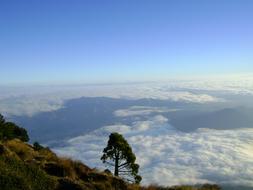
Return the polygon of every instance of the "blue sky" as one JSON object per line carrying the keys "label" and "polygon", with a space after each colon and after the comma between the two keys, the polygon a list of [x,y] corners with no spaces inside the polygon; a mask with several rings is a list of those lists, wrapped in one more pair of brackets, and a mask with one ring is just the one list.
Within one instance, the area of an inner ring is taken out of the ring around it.
{"label": "blue sky", "polygon": [[245,73],[253,72],[253,1],[247,0],[204,0],[125,0],[40,0],[0,0],[0,64],[1,84],[75,83],[117,82],[132,81],[155,80],[181,76]]}

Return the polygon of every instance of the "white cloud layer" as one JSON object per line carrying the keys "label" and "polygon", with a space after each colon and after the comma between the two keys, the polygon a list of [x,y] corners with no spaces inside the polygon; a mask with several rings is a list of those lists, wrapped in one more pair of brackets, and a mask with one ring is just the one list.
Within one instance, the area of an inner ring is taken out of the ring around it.
{"label": "white cloud layer", "polygon": [[51,87],[39,89],[35,88],[30,89],[28,88],[16,89],[0,94],[0,111],[1,113],[17,115],[27,115],[32,116],[32,115],[40,112],[53,111],[61,108],[66,100],[78,98],[83,97],[107,97],[112,98],[135,99],[150,98],[154,99],[176,101],[188,102],[197,103],[204,103],[217,102],[222,100],[211,95],[203,94],[193,93],[185,91],[177,91],[169,89],[165,90],[161,87],[162,88],[154,87],[149,84],[138,85],[119,85],[97,86],[87,86],[59,87],[51,88]]}
{"label": "white cloud layer", "polygon": [[253,76],[245,76],[247,77],[233,78],[219,78],[214,80],[206,79],[184,80],[177,80],[165,82],[147,83],[132,84],[98,85],[60,86],[50,86],[28,87],[1,87],[0,96],[0,112],[2,113],[18,115],[32,115],[40,112],[57,110],[63,106],[65,101],[71,99],[83,97],[104,97],[130,99],[139,99],[146,98],[150,99],[167,100],[177,102],[199,103],[200,104],[226,101],[224,99],[213,95],[213,92],[217,92],[225,94],[240,94],[253,95]]}
{"label": "white cloud layer", "polygon": [[148,184],[155,183],[163,185],[192,184],[201,183],[236,184],[253,186],[253,129],[227,130],[222,130],[200,129],[191,133],[187,133],[179,132],[166,122],[169,120],[160,114],[145,121],[134,121],[131,126],[118,124],[110,126],[106,126],[102,128],[85,135],[74,138],[67,141],[65,147],[53,148],[58,154],[68,156],[80,160],[93,167],[98,167],[102,169],[104,167],[100,160],[102,151],[107,142],[108,135],[112,132],[118,132],[123,134],[131,145],[137,157],[137,161],[141,167],[140,172],[143,177],[143,183]]}

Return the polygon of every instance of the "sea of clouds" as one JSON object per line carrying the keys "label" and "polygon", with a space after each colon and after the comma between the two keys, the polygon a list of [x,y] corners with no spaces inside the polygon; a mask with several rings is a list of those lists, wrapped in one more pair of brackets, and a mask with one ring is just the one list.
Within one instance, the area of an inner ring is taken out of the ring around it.
{"label": "sea of clouds", "polygon": [[59,86],[53,87],[42,87],[39,90],[38,87],[20,89],[20,91],[14,92],[5,93],[5,95],[0,96],[0,112],[3,112],[7,114],[20,115],[32,115],[40,112],[53,111],[61,108],[66,100],[78,98],[83,97],[107,97],[111,98],[132,99],[137,99],[150,98],[154,99],[176,101],[198,103],[204,103],[222,101],[221,99],[212,96],[207,94],[199,93],[193,93],[186,90],[175,90],[161,84],[149,84],[127,84],[119,85],[87,86],[67,86],[63,87]]}
{"label": "sea of clouds", "polygon": [[[199,129],[190,133],[185,133],[177,130],[169,124],[169,118],[164,117],[164,113],[174,112],[178,110],[162,107],[146,107],[137,105],[124,109],[115,110],[114,116],[120,118],[127,118],[132,117],[132,124],[117,123],[113,123],[109,126],[101,126],[101,128],[86,134],[64,141],[62,147],[53,147],[58,154],[67,156],[84,161],[89,166],[104,169],[104,167],[100,160],[102,151],[107,142],[108,135],[112,132],[118,132],[123,134],[131,145],[137,157],[137,161],[141,167],[140,172],[143,177],[143,184],[157,183],[163,185],[190,184],[203,183],[236,184],[253,186],[253,129],[221,130],[203,129]],[[67,100],[83,97],[106,97],[124,99],[135,99],[150,98],[158,100],[166,100],[175,102],[179,102],[201,104],[210,104],[228,101],[226,95],[253,95],[253,76],[245,76],[240,78],[218,78],[214,80],[205,79],[185,80],[180,80],[165,82],[159,82],[104,85],[45,86],[7,87],[1,87],[0,94],[0,112],[8,116],[15,115],[25,115],[32,116],[37,113],[57,110],[63,107]]]}
{"label": "sea of clouds", "polygon": [[0,113],[4,113],[6,115],[26,115],[31,116],[37,113],[41,112],[54,111],[62,108],[67,100],[83,97],[105,97],[127,99],[141,99],[145,98],[152,99],[165,100],[177,102],[194,103],[203,104],[207,103],[222,102],[227,101],[222,97],[217,97],[214,92],[221,94],[253,95],[253,76],[245,76],[238,78],[224,78],[212,79],[178,80],[174,80],[163,82],[135,83],[98,85],[84,85],[52,86],[37,86],[15,87],[1,87],[0,96]]}
{"label": "sea of clouds", "polygon": [[118,110],[114,113],[119,117],[123,117],[131,115],[140,116],[144,113],[146,115],[151,112],[156,115],[142,121],[139,116],[133,121],[131,125],[117,124],[109,126],[105,126],[90,133],[86,134],[67,140],[63,147],[55,147],[54,150],[60,155],[68,156],[82,161],[92,167],[103,169],[107,168],[102,163],[100,159],[103,149],[107,143],[108,137],[111,132],[118,132],[124,135],[135,152],[137,157],[137,161],[140,165],[140,173],[143,177],[143,184],[152,184],[169,185],[188,184],[211,183],[253,186],[253,129],[225,130],[197,129],[199,130],[189,133],[184,133],[177,130],[168,123],[168,119],[159,114],[165,110],[163,109],[154,108],[153,110],[149,107],[138,108],[139,112],[131,112],[137,108],[130,107],[129,110]]}

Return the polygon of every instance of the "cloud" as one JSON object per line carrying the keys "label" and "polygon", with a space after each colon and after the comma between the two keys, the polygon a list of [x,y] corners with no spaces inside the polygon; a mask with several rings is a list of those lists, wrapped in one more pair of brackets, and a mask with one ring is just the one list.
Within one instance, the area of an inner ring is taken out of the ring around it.
{"label": "cloud", "polygon": [[129,132],[130,130],[131,132],[131,128],[129,126],[125,125],[110,125],[112,126],[108,126],[104,127],[104,130],[110,132],[110,133],[116,131],[119,133],[120,133],[124,134]]}
{"label": "cloud", "polygon": [[[199,104],[223,102],[226,101],[227,95],[253,95],[253,78],[251,74],[246,76],[228,77],[205,78],[201,78],[182,80],[174,80],[159,82],[147,83],[103,85],[84,85],[62,86],[43,86],[21,87],[1,87],[0,100],[0,112],[8,114],[21,115],[27,115],[31,116],[39,112],[52,111],[62,108],[64,106],[64,102],[67,100],[83,97],[103,97],[127,99],[135,99],[133,100],[148,98],[146,99],[166,100],[176,102],[195,103]],[[127,113],[122,110],[115,113],[118,116],[126,114],[136,114],[141,113],[137,106]],[[150,112],[157,112],[154,109],[149,111],[146,109],[142,114]]]}
{"label": "cloud", "polygon": [[[27,115],[31,116],[39,112],[54,111],[63,107],[65,101],[72,99],[84,97],[102,97],[128,99],[149,99],[166,100],[176,102],[184,102],[204,104],[205,103],[219,102],[223,100],[212,95],[205,94],[201,93],[195,93],[184,90],[185,91],[168,88],[164,84],[143,83],[141,84],[103,85],[99,85],[67,86],[54,86],[32,87],[14,88],[10,88],[6,87],[2,89],[0,96],[0,112],[7,114],[14,115]],[[138,114],[138,108],[134,107],[129,114]],[[120,112],[115,114],[123,114],[123,111]]]}
{"label": "cloud", "polygon": [[26,115],[31,116],[37,113],[42,112],[47,112],[56,110],[61,109],[65,101],[56,97],[44,96],[39,96],[33,95],[35,96],[24,96],[12,98],[8,98],[1,100],[0,101],[0,113],[2,113],[14,115]]}
{"label": "cloud", "polygon": [[125,136],[135,152],[137,157],[137,161],[141,166],[140,171],[143,178],[143,184],[157,183],[163,185],[190,184],[202,183],[235,184],[253,186],[253,173],[252,169],[253,163],[253,129],[227,130],[222,130],[200,129],[191,133],[185,133],[178,131],[168,123],[168,119],[161,115],[157,115],[146,120],[133,121],[132,125],[116,125],[106,126],[102,128],[85,135],[70,139],[66,142],[66,146],[62,147],[55,147],[54,151],[61,155],[66,155],[82,161],[87,164],[93,167],[104,168],[100,160],[102,151],[107,142],[108,135],[112,132],[120,132]]}

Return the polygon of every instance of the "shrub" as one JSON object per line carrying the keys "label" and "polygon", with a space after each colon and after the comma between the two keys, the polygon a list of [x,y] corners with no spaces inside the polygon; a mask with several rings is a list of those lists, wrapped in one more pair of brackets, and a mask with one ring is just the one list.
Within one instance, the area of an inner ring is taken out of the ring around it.
{"label": "shrub", "polygon": [[26,130],[25,129],[18,126],[14,123],[10,122],[6,122],[3,116],[0,113],[0,140],[9,140],[14,139],[16,138],[21,140],[22,141],[27,142],[29,141],[29,137]]}
{"label": "shrub", "polygon": [[33,147],[35,151],[39,151],[44,149],[45,148],[38,143],[39,142],[34,142]]}

